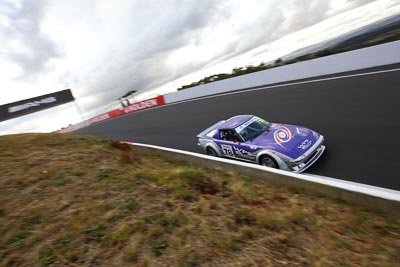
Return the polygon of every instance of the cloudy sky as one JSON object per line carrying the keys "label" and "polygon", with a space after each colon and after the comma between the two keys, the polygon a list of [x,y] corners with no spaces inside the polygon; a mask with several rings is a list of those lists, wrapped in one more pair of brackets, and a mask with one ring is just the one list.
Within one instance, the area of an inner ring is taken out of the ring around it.
{"label": "cloudy sky", "polygon": [[116,99],[130,90],[137,90],[141,92],[135,99],[139,100],[174,91],[179,87],[215,73],[229,72],[234,68],[274,60],[296,50],[337,36],[384,18],[400,13],[400,0],[207,0],[195,1],[173,0],[0,0],[0,80],[1,90],[0,105],[65,89],[71,87],[77,103],[70,103],[56,108],[0,123],[0,134],[53,131],[67,125],[81,121],[77,106],[82,110],[85,119],[116,107]]}

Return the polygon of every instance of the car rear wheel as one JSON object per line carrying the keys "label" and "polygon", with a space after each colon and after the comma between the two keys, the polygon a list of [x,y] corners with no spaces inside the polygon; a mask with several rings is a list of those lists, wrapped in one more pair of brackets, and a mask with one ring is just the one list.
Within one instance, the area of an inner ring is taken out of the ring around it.
{"label": "car rear wheel", "polygon": [[206,151],[207,155],[211,156],[218,157],[218,155],[216,151],[212,148],[211,147],[207,147]]}
{"label": "car rear wheel", "polygon": [[274,168],[278,168],[278,164],[277,163],[272,157],[268,156],[262,156],[260,160],[260,164],[267,167]]}

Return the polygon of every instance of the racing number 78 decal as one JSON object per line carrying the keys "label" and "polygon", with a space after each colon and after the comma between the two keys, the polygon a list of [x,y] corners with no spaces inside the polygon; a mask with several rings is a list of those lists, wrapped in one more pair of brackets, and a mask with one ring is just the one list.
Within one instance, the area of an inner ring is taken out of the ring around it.
{"label": "racing number 78 decal", "polygon": [[225,155],[233,157],[234,156],[234,152],[233,151],[232,146],[228,145],[221,145],[222,151],[224,155],[225,153]]}

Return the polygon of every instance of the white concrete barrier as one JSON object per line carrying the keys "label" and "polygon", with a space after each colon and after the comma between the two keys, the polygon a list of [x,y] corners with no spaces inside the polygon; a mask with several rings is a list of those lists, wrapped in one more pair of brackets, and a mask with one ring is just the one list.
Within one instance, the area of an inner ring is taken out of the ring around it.
{"label": "white concrete barrier", "polygon": [[165,95],[165,100],[167,104],[184,100],[237,90],[259,86],[302,79],[362,69],[392,64],[400,62],[400,41],[396,41],[389,43],[342,53],[315,59],[274,68],[224,80],[214,82],[190,88],[170,94]]}

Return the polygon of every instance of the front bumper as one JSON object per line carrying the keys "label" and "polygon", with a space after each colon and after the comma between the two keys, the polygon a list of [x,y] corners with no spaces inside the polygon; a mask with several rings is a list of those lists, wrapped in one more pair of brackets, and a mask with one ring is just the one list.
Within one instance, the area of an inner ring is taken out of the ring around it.
{"label": "front bumper", "polygon": [[327,148],[323,145],[324,139],[321,135],[317,142],[313,147],[308,150],[306,155],[299,159],[297,159],[293,165],[289,167],[291,171],[296,173],[300,173],[304,171],[308,168],[315,162],[318,160],[325,150]]}

